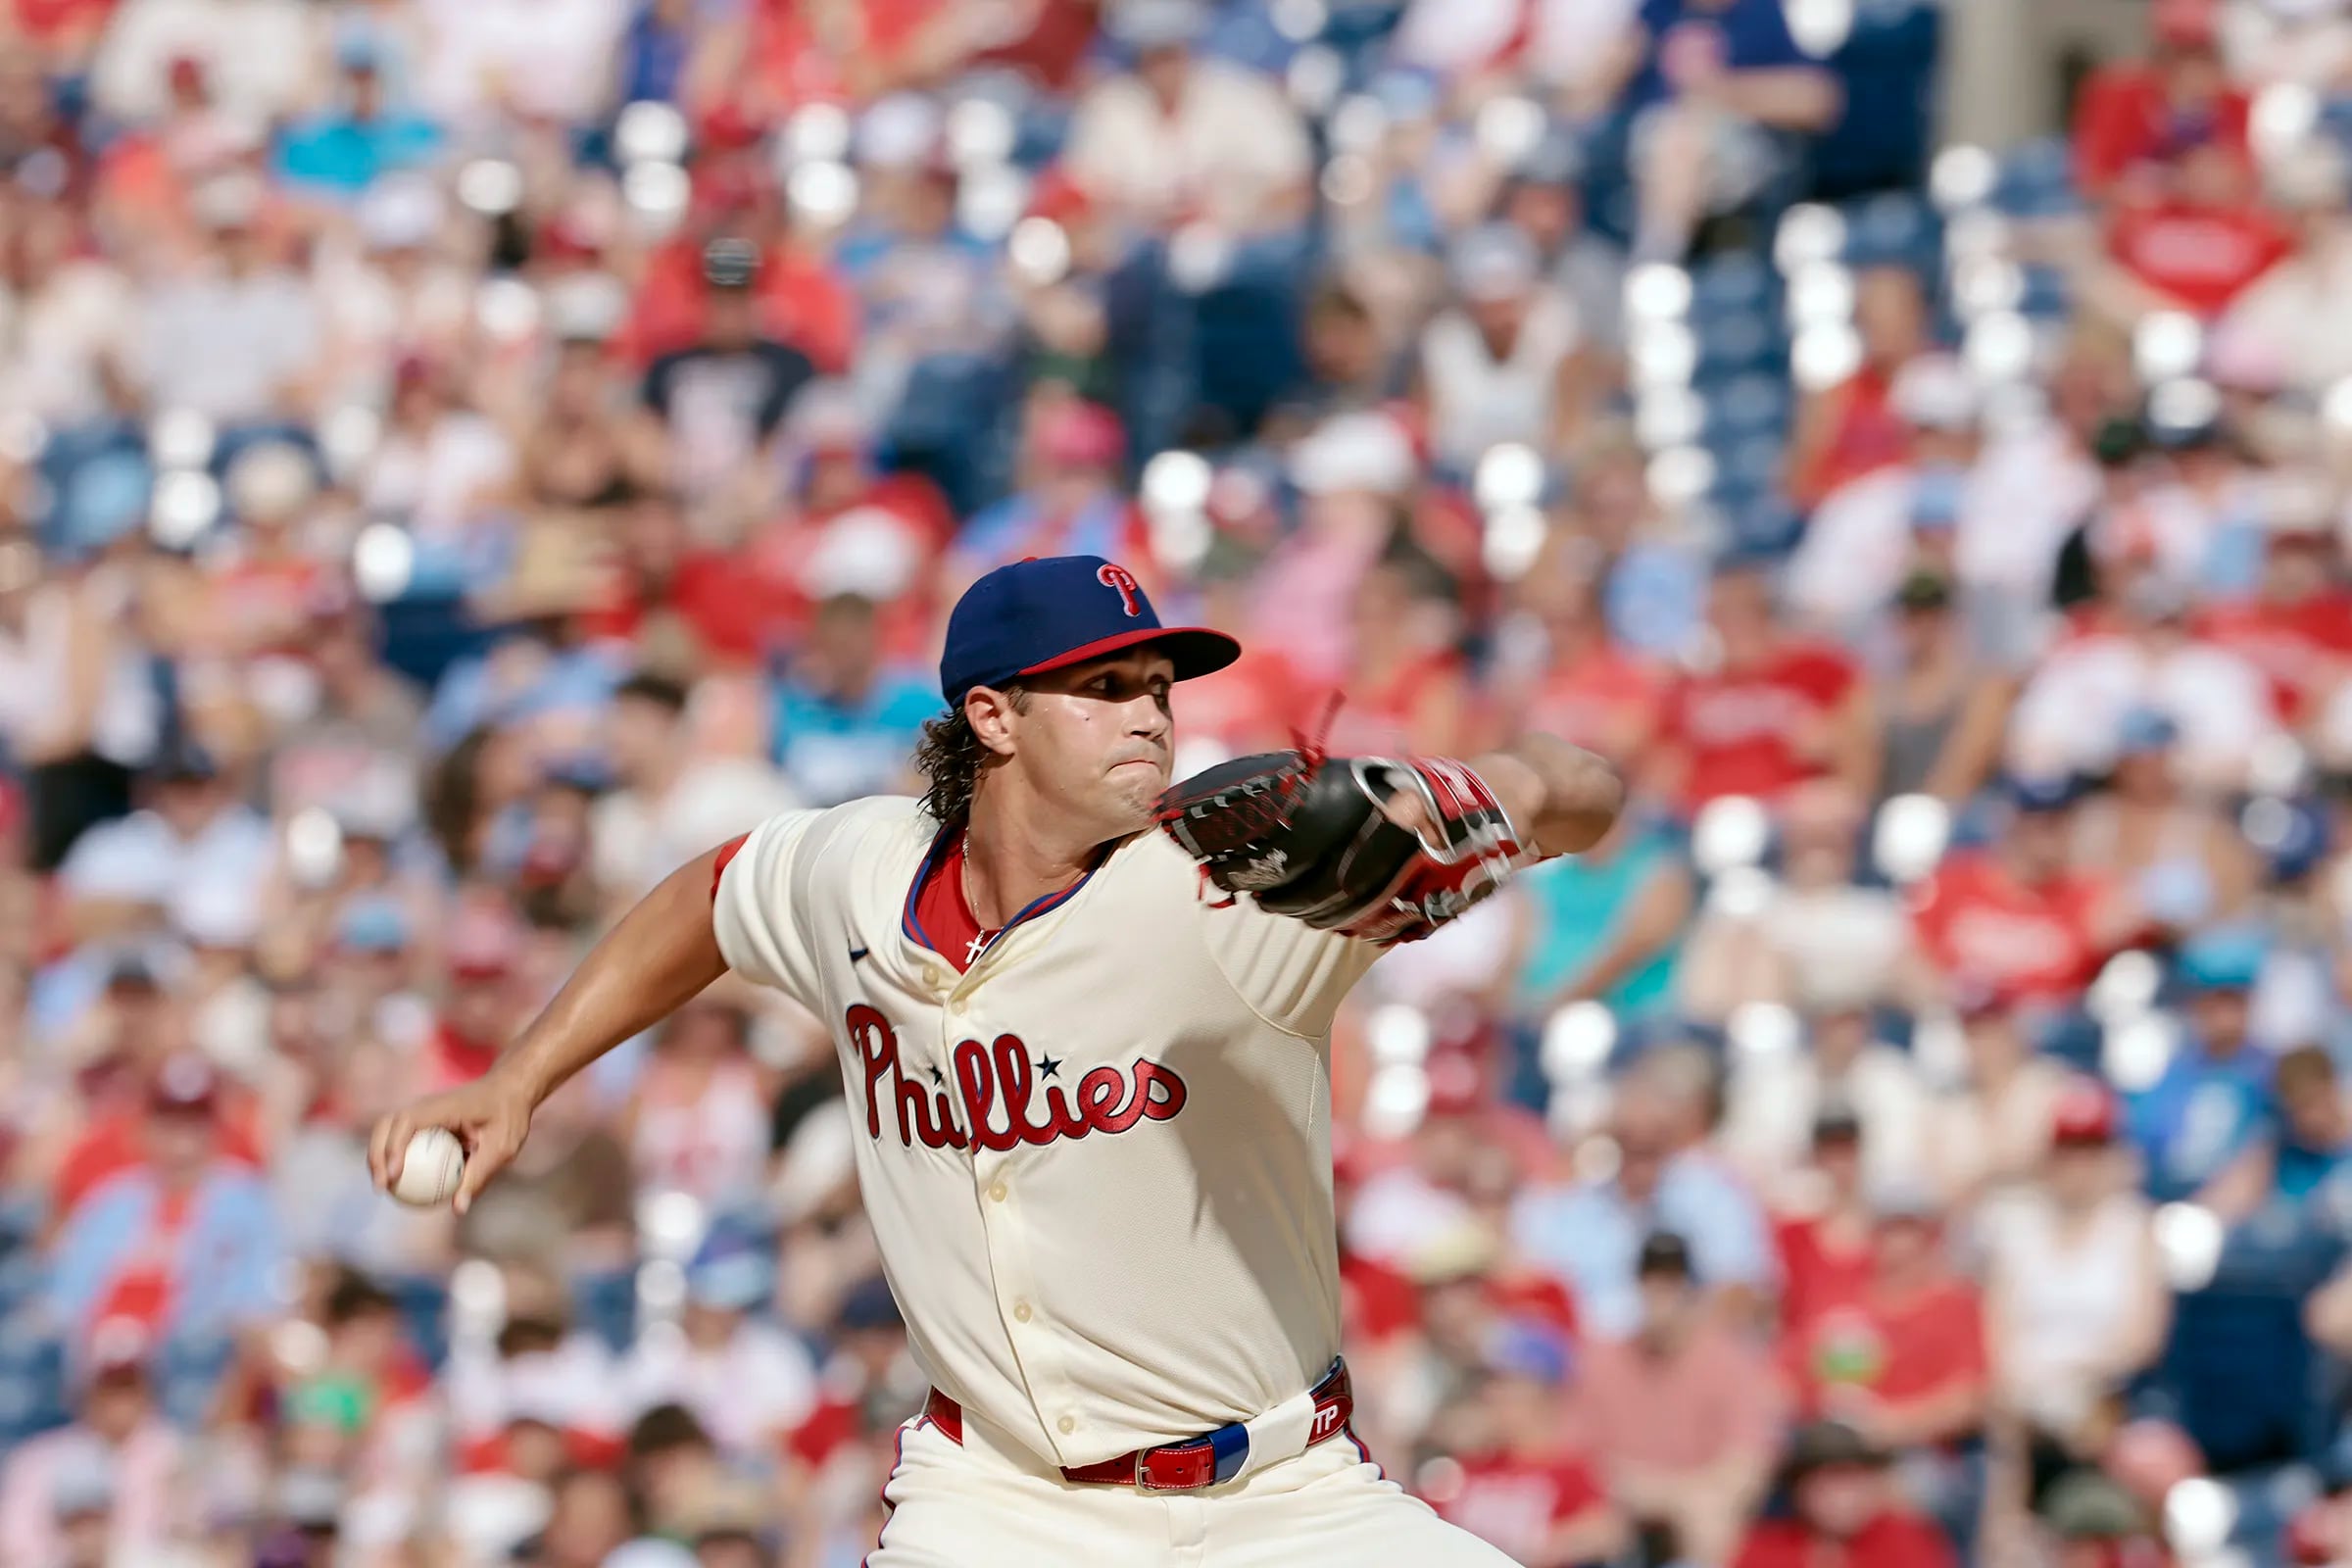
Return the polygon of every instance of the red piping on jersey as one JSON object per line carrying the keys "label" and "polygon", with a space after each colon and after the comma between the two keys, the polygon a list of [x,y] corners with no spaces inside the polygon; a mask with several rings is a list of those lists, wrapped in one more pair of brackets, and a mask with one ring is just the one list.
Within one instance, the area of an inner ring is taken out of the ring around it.
{"label": "red piping on jersey", "polygon": [[[879,1494],[885,1515],[884,1522],[878,1531],[874,1551],[881,1551],[891,1517],[895,1514],[895,1506],[890,1503],[887,1494],[889,1485],[897,1476],[904,1463],[904,1444],[910,1427],[903,1423],[895,1437],[893,1465],[885,1475]],[[874,1552],[869,1552],[860,1558],[859,1568],[868,1568]],[[910,1425],[917,1429],[930,1420],[926,1413]]]}

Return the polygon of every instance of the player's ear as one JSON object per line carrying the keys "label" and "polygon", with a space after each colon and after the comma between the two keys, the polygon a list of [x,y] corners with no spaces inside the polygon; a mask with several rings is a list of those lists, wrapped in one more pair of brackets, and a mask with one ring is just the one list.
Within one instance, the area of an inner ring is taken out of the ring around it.
{"label": "player's ear", "polygon": [[975,686],[966,694],[963,712],[981,746],[995,756],[1011,756],[1014,749],[1011,733],[1012,718],[1026,706],[1021,691]]}

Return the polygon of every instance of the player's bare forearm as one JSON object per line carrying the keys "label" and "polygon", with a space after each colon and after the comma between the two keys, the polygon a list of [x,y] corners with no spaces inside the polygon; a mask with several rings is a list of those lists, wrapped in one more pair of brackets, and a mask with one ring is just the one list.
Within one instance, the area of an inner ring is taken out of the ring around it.
{"label": "player's bare forearm", "polygon": [[715,849],[683,865],[642,899],[595,947],[494,1070],[527,1087],[535,1105],[597,1057],[663,1018],[717,979],[727,968],[713,928],[711,889],[717,853]]}
{"label": "player's bare forearm", "polygon": [[1625,807],[1625,785],[1617,769],[1604,759],[1553,736],[1530,732],[1471,761],[1538,852],[1545,857],[1582,852],[1600,841]]}

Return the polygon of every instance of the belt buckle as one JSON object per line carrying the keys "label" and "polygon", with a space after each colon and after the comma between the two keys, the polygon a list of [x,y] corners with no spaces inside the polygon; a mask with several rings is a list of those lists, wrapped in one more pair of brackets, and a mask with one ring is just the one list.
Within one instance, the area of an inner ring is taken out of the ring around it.
{"label": "belt buckle", "polygon": [[[1237,1478],[1250,1451],[1248,1425],[1237,1422],[1186,1443],[1165,1445],[1153,1449],[1138,1450],[1135,1481],[1139,1491],[1157,1493],[1190,1492],[1217,1487]],[[1152,1454],[1181,1449],[1186,1462],[1206,1467],[1188,1482],[1172,1485],[1158,1485],[1150,1480],[1149,1461]]]}
{"label": "belt buckle", "polygon": [[1140,1449],[1136,1452],[1135,1485],[1139,1492],[1153,1494],[1169,1494],[1197,1490],[1191,1485],[1161,1485],[1152,1480],[1150,1462],[1152,1456],[1168,1448],[1188,1447],[1193,1445],[1165,1445],[1158,1448]]}

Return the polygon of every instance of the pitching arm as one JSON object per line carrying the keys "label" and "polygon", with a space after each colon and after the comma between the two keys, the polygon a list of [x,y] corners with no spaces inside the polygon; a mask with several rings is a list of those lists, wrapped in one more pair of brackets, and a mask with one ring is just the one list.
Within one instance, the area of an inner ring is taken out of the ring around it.
{"label": "pitching arm", "polygon": [[368,1161],[379,1187],[396,1182],[410,1138],[426,1127],[451,1130],[466,1148],[466,1169],[456,1204],[460,1213],[520,1148],[536,1107],[572,1076],[619,1044],[653,1025],[702,991],[728,968],[714,929],[712,890],[723,851],[716,848],[683,866],[649,893],[595,946],[550,1003],[484,1077],[381,1117],[371,1133]]}

